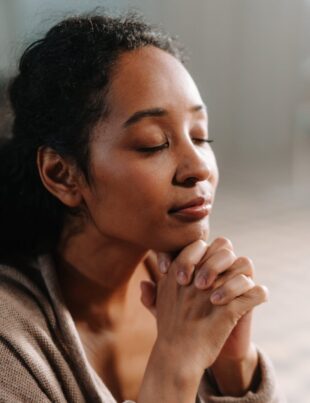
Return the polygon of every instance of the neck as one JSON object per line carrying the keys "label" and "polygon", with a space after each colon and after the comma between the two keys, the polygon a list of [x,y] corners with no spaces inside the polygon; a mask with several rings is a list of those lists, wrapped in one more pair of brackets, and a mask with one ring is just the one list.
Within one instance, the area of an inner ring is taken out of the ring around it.
{"label": "neck", "polygon": [[[147,272],[144,261],[148,251],[129,243],[111,238],[105,238],[94,228],[89,226],[81,232],[61,237],[56,254],[59,282],[67,305],[75,321],[87,322],[98,327],[114,326],[125,314],[128,305],[128,300],[133,297],[133,288],[135,294],[140,291],[138,286],[141,280],[147,278]],[[140,293],[134,297],[139,299]]]}

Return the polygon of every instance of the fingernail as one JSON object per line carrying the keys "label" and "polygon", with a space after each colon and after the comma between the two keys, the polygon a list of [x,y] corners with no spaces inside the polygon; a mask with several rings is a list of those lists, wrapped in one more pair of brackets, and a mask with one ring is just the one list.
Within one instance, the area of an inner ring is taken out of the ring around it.
{"label": "fingernail", "polygon": [[168,259],[164,257],[158,256],[158,259],[159,271],[163,274],[167,273],[168,269],[169,263]]}
{"label": "fingernail", "polygon": [[222,294],[220,292],[216,292],[212,294],[210,300],[211,298],[211,302],[213,303],[216,303],[220,301],[222,298]]}
{"label": "fingernail", "polygon": [[200,274],[202,275],[198,275],[196,280],[195,283],[198,288],[203,288],[205,287],[207,283],[207,279],[206,275]]}
{"label": "fingernail", "polygon": [[179,283],[183,285],[187,283],[187,276],[185,272],[183,271],[178,271],[177,276],[177,280],[178,278]]}
{"label": "fingernail", "polygon": [[166,261],[162,260],[163,261],[160,261],[159,265],[159,269],[162,274],[168,273],[167,272],[168,265]]}

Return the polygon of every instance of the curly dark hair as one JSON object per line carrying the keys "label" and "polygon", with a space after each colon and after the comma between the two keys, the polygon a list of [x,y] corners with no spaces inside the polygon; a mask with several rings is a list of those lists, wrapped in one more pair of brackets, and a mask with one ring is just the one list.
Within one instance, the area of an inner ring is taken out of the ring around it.
{"label": "curly dark hair", "polygon": [[137,13],[118,17],[101,14],[77,16],[65,19],[50,29],[44,37],[31,44],[22,55],[17,76],[12,81],[9,87],[9,95],[14,116],[12,139],[3,142],[0,147],[0,261],[6,261],[16,257],[34,258],[40,254],[50,252],[55,248],[64,224],[65,217],[72,212],[55,197],[45,189],[40,179],[36,163],[37,149],[42,146],[50,147],[62,156],[71,158],[89,181],[89,164],[88,145],[91,131],[98,120],[105,117],[109,113],[106,98],[112,71],[121,53],[151,45],[166,51],[182,61],[181,49],[172,38],[149,25]]}

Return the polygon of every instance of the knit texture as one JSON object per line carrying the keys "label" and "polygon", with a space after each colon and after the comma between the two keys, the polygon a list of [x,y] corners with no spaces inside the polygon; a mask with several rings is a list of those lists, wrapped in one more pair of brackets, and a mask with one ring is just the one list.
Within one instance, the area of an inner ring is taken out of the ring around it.
{"label": "knit texture", "polygon": [[[63,301],[52,260],[47,256],[42,256],[30,267],[23,267],[23,271],[16,268],[2,265],[0,271],[0,403],[41,403],[45,402],[62,403],[66,402],[73,403],[116,403],[115,399],[88,362],[83,346],[71,315]],[[262,374],[262,382],[256,394],[251,392],[242,398],[237,398],[214,396],[214,392],[206,375],[202,380],[197,398],[202,403],[280,403],[284,402],[277,390],[271,362],[260,352],[260,362]]]}

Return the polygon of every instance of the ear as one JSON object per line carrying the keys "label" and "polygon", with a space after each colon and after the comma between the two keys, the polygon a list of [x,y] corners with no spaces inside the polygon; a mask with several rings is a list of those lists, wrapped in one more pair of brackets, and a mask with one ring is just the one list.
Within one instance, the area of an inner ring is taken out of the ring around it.
{"label": "ear", "polygon": [[60,156],[56,151],[48,147],[40,147],[37,153],[37,165],[42,182],[46,189],[56,197],[64,204],[69,207],[78,207],[82,200],[80,189],[81,175],[74,164]]}

